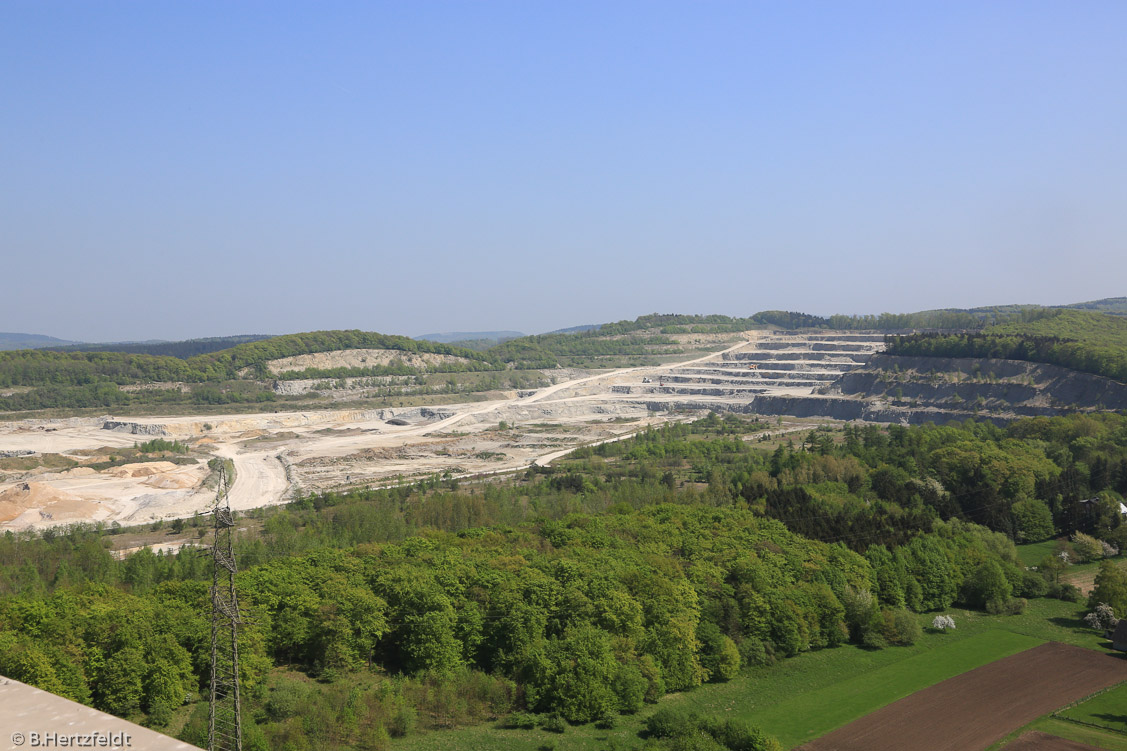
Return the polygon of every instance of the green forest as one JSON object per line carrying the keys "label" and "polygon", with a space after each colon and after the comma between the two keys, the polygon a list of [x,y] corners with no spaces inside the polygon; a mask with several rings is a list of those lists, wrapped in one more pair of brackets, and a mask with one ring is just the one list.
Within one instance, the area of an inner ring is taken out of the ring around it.
{"label": "green forest", "polygon": [[1075,310],[1044,309],[1032,320],[1013,321],[988,327],[980,332],[948,333],[919,333],[910,336],[887,336],[887,353],[892,355],[955,358],[982,358],[1011,359],[1047,363],[1127,382],[1127,317]]}
{"label": "green forest", "polygon": [[[238,588],[249,619],[240,645],[249,748],[324,749],[385,748],[392,738],[477,723],[564,729],[573,724],[614,722],[669,694],[732,679],[747,669],[824,649],[893,649],[920,638],[919,613],[957,606],[1006,615],[1023,613],[1030,598],[1079,599],[1079,592],[1060,578],[1065,561],[1050,550],[1036,571],[1024,568],[1013,544],[1067,536],[1057,547],[1075,562],[1116,557],[1127,539],[1117,505],[1127,487],[1127,416],[1107,415],[1022,420],[1004,428],[973,422],[944,426],[819,428],[760,448],[768,424],[718,416],[644,432],[631,439],[578,450],[555,467],[530,470],[512,481],[464,485],[444,477],[397,488],[304,496],[286,507],[252,512],[253,530],[237,540]],[[81,528],[0,537],[0,673],[202,744],[207,706],[199,701],[207,681],[209,560],[195,552],[156,556],[145,549],[118,562],[107,550],[114,529]],[[707,735],[720,748],[776,748],[773,741],[753,727],[702,716],[650,721],[648,748],[684,748],[684,735]],[[1113,566],[1098,579],[1092,602],[1127,603],[1127,579]]]}
{"label": "green forest", "polygon": [[143,354],[175,357],[181,359],[185,359],[231,348],[239,344],[272,338],[268,335],[239,335],[224,337],[209,337],[179,341],[93,344],[77,344],[62,346],[44,347],[40,349],[56,351],[117,352],[131,354]]}

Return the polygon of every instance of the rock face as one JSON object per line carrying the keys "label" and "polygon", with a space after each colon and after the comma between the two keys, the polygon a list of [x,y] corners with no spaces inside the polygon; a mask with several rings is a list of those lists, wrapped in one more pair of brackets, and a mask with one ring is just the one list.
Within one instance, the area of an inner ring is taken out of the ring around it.
{"label": "rock face", "polygon": [[641,384],[630,393],[645,394],[679,394],[684,395],[743,398],[760,395],[803,395],[830,384],[847,372],[863,366],[884,347],[884,335],[868,332],[776,331],[761,333],[742,351],[728,352],[718,359],[674,367],[654,378],[655,384]]}
{"label": "rock face", "polygon": [[657,383],[632,386],[629,393],[643,395],[650,410],[702,409],[764,415],[782,415],[909,424],[942,423],[971,418],[1003,424],[1022,417],[1051,416],[1080,411],[1127,410],[1127,385],[1112,380],[1051,365],[1009,360],[956,359],[890,356],[879,352],[884,338],[876,334],[775,332],[761,337],[746,350],[728,353],[719,359],[671,369],[656,379]]}
{"label": "rock face", "polygon": [[308,369],[366,368],[383,366],[398,365],[427,372],[434,365],[472,365],[474,361],[458,356],[433,353],[422,353],[397,350],[354,349],[298,355],[269,361],[266,366],[272,374],[277,375],[289,371],[302,371]]}
{"label": "rock face", "polygon": [[650,411],[693,410],[727,412],[768,416],[814,417],[847,421],[860,420],[874,422],[908,424],[943,423],[968,419],[987,420],[1000,425],[1009,422],[1013,417],[975,414],[970,410],[943,410],[931,408],[916,408],[892,406],[878,401],[845,397],[789,396],[761,395],[747,401],[726,403],[711,401],[695,403],[682,400],[671,401],[653,400],[645,402]]}
{"label": "rock face", "polygon": [[877,355],[863,368],[846,373],[831,386],[828,393],[906,402],[939,409],[969,410],[977,407],[979,411],[1006,412],[1016,415],[1052,415],[1075,411],[1127,409],[1127,386],[1107,378],[1083,373],[1052,365],[1011,360],[930,358]]}
{"label": "rock face", "polygon": [[102,424],[102,429],[141,435],[149,435],[160,436],[168,434],[165,426],[158,424],[153,424],[107,420]]}

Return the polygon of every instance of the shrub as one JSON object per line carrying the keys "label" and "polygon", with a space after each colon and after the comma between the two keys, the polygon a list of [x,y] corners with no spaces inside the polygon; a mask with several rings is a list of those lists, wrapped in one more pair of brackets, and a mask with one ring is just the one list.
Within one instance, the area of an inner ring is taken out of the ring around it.
{"label": "shrub", "polygon": [[752,636],[746,636],[738,646],[742,663],[746,665],[758,666],[774,664],[775,660],[772,652],[764,642]]}
{"label": "shrub", "polygon": [[545,717],[541,725],[543,729],[549,732],[560,733],[564,733],[567,727],[567,723],[563,716],[557,713],[553,713]]}
{"label": "shrub", "polygon": [[1104,603],[1099,603],[1092,612],[1087,614],[1084,618],[1084,622],[1089,626],[1101,632],[1113,629],[1117,626],[1119,619],[1115,617],[1114,609],[1110,606]]}
{"label": "shrub", "polygon": [[392,737],[399,738],[407,736],[414,728],[416,724],[417,717],[415,708],[404,703],[399,703],[394,713],[389,719],[387,726],[387,730]]}
{"label": "shrub", "polygon": [[1097,560],[1104,557],[1103,548],[1097,539],[1081,532],[1075,532],[1071,539],[1074,550],[1081,562],[1088,561]]}
{"label": "shrub", "polygon": [[1016,588],[1017,594],[1023,597],[1043,597],[1047,592],[1049,587],[1048,583],[1043,576],[1036,572],[1027,570],[1021,571],[1021,578]]}
{"label": "shrub", "polygon": [[1003,612],[1006,604],[1012,595],[1012,587],[1001,566],[996,560],[991,559],[985,561],[972,571],[964,583],[963,592],[963,598],[965,602],[973,607],[984,607],[990,613]]}
{"label": "shrub", "polygon": [[508,729],[523,729],[530,730],[535,728],[537,723],[537,719],[535,715],[527,712],[514,712],[504,719],[502,727]]}
{"label": "shrub", "polygon": [[956,626],[954,619],[948,615],[937,615],[933,620],[931,626],[934,629],[942,631],[955,630]]}
{"label": "shrub", "polygon": [[684,711],[670,708],[660,708],[645,721],[645,730],[650,737],[659,738],[668,738],[688,734],[696,725],[693,717]]}
{"label": "shrub", "polygon": [[673,751],[781,751],[781,747],[775,739],[764,734],[761,730],[742,721],[699,716],[695,714],[667,708],[663,708],[646,720],[646,733],[652,738],[672,740],[669,747]]}
{"label": "shrub", "polygon": [[906,610],[894,610],[885,610],[882,615],[884,623],[882,634],[885,640],[891,644],[903,646],[914,644],[923,633],[916,616]]}
{"label": "shrub", "polygon": [[1082,591],[1077,587],[1071,584],[1065,583],[1061,583],[1056,585],[1051,585],[1046,596],[1071,602],[1081,602],[1084,598]]}
{"label": "shrub", "polygon": [[306,685],[295,681],[286,680],[275,687],[270,693],[265,705],[267,716],[274,721],[281,721],[298,714],[300,709],[310,699],[310,691]]}

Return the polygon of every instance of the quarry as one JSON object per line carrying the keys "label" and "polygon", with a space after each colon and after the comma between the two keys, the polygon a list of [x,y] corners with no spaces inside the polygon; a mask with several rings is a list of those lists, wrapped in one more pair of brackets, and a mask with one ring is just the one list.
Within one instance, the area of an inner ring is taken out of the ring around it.
{"label": "quarry", "polygon": [[[876,332],[758,330],[696,340],[713,352],[659,365],[593,370],[559,368],[544,371],[544,387],[490,392],[484,401],[369,409],[324,409],[236,415],[124,417],[105,416],[13,421],[0,424],[0,503],[0,530],[28,530],[84,522],[124,526],[188,517],[206,510],[215,498],[215,460],[230,460],[235,479],[229,495],[233,509],[247,509],[287,502],[300,493],[414,482],[428,477],[471,478],[506,473],[548,463],[578,447],[626,437],[652,426],[699,418],[710,412],[909,424],[977,417],[1003,422],[1014,417],[1056,414],[1065,403],[1098,409],[1127,407],[1127,387],[1114,381],[1045,364],[898,358],[883,355],[884,335]],[[269,364],[272,374],[311,363],[322,367],[392,362],[385,351],[347,350]],[[148,456],[133,462],[123,455],[153,437],[179,443],[187,453],[178,457]],[[277,381],[289,388],[311,388],[312,381]],[[443,362],[443,355],[415,356],[418,361]]]}

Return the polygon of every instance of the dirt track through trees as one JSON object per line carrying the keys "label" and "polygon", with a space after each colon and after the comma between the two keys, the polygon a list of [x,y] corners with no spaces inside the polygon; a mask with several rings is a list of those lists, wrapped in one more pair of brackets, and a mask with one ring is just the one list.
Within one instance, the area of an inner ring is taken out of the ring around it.
{"label": "dirt track through trees", "polygon": [[801,747],[805,751],[902,751],[906,749],[926,749],[930,751],[969,751],[986,748],[1018,728],[1045,714],[1111,685],[1127,680],[1127,659],[1120,655],[1113,655],[1054,642],[1050,642],[954,677],[893,703]]}

